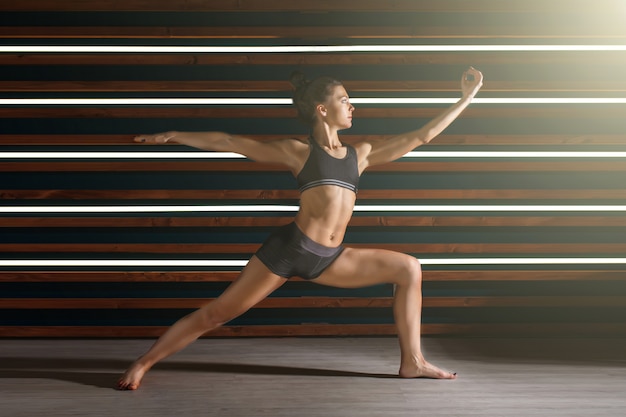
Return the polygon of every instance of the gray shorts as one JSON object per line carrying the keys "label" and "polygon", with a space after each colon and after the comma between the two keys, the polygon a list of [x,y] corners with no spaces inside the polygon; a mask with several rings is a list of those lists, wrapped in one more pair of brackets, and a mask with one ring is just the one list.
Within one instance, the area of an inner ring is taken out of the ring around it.
{"label": "gray shorts", "polygon": [[326,247],[312,240],[301,231],[294,222],[276,229],[269,237],[255,254],[270,271],[282,277],[287,278],[297,276],[308,280],[316,278],[342,253],[345,247]]}

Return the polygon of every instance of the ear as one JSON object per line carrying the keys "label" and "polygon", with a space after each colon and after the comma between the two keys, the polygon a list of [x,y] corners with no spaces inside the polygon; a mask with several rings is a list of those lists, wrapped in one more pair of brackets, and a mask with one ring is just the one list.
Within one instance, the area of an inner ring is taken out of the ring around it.
{"label": "ear", "polygon": [[324,117],[327,115],[327,111],[326,107],[322,104],[319,104],[316,108],[317,112],[322,116]]}

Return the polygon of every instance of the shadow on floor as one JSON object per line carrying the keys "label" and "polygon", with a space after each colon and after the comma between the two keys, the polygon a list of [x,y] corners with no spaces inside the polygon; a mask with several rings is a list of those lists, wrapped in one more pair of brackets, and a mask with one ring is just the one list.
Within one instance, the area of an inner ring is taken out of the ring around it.
{"label": "shadow on floor", "polygon": [[[49,379],[67,381],[102,388],[112,388],[125,368],[129,365],[129,361],[94,359],[17,358],[5,357],[0,357],[0,378],[16,378]],[[252,364],[189,362],[163,362],[156,365],[153,369],[191,372],[222,373],[250,375],[287,375],[341,377],[387,378],[398,378],[398,375],[356,372],[326,369]],[[103,369],[115,369],[115,372],[102,372]]]}

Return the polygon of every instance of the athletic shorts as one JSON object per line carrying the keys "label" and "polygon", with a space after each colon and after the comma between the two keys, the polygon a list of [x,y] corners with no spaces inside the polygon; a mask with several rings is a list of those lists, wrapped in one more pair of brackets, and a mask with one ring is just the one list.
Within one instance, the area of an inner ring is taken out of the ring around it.
{"label": "athletic shorts", "polygon": [[309,280],[316,278],[342,253],[345,247],[326,247],[312,240],[301,231],[294,222],[276,229],[269,237],[255,254],[271,272],[285,278],[296,276]]}

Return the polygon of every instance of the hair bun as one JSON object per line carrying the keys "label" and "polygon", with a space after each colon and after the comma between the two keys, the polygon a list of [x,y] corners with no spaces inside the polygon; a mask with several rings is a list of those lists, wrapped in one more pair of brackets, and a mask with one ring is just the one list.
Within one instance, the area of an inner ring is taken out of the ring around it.
{"label": "hair bun", "polygon": [[306,77],[305,74],[299,71],[295,71],[291,74],[290,79],[290,83],[297,89],[301,88],[307,85],[309,82]]}

